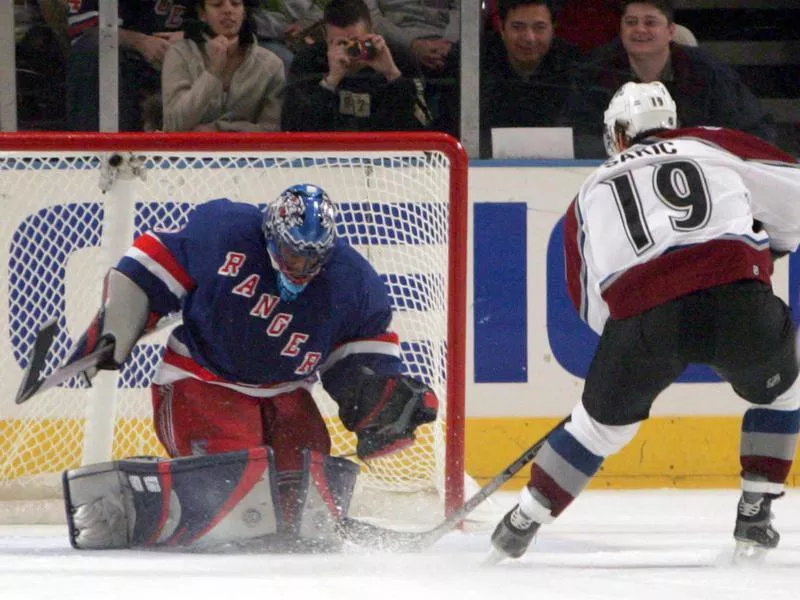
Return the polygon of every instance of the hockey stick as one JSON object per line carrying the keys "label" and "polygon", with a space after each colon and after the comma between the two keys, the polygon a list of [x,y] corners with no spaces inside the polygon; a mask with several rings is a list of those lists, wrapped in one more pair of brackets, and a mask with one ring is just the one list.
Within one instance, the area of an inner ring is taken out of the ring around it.
{"label": "hockey stick", "polygon": [[22,380],[15,399],[16,404],[22,404],[36,394],[56,386],[69,379],[82,373],[106,359],[113,350],[113,342],[102,342],[95,351],[58,368],[47,377],[41,377],[46,365],[46,358],[55,341],[59,330],[57,319],[53,319],[43,324],[37,334],[29,359],[29,363]]}
{"label": "hockey stick", "polygon": [[525,451],[499,474],[484,486],[441,523],[430,530],[418,532],[407,532],[385,528],[359,520],[347,518],[340,523],[340,532],[343,538],[357,544],[388,551],[417,551],[430,547],[452,530],[479,505],[510,479],[534,458],[544,444],[549,435],[566,423],[571,417],[567,416],[560,421],[540,439]]}

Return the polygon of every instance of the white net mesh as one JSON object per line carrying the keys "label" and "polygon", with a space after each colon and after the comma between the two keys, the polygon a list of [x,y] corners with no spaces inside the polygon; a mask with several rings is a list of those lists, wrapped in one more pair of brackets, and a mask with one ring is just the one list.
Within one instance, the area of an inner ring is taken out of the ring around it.
{"label": "white net mesh", "polygon": [[[19,407],[13,401],[39,325],[56,316],[62,328],[48,361],[48,371],[56,368],[99,307],[102,278],[137,234],[154,227],[171,228],[183,223],[196,203],[219,197],[262,205],[290,185],[307,182],[322,186],[338,206],[338,231],[374,265],[387,284],[395,310],[392,328],[400,335],[407,372],[430,383],[442,402],[439,421],[419,429],[416,444],[402,453],[378,460],[363,468],[359,486],[363,498],[383,493],[411,498],[431,493],[441,508],[445,491],[445,464],[449,459],[446,438],[447,398],[448,255],[450,204],[450,158],[441,152],[230,152],[167,151],[131,153],[144,166],[144,176],[117,180],[105,194],[100,190],[101,170],[107,174],[108,154],[70,151],[0,152],[0,192],[3,202],[0,286],[0,339],[7,349],[0,356],[5,374],[0,383],[0,500],[26,502],[58,495],[57,474],[85,462],[84,446],[93,431],[113,428],[112,458],[140,455],[165,455],[151,428],[149,382],[162,353],[166,330],[139,343],[119,375],[102,373],[98,378],[111,377],[110,398],[97,399],[114,407],[112,423],[94,422],[91,394],[77,379],[39,395]],[[322,392],[315,395],[328,422],[334,444],[334,456],[354,453],[354,437],[337,421],[335,404]],[[357,512],[368,515],[376,502],[355,500]],[[425,508],[426,520],[438,518]]]}

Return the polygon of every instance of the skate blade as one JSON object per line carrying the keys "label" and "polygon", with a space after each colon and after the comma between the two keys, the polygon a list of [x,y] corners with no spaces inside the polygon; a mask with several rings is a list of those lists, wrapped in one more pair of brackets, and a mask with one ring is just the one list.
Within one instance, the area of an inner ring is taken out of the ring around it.
{"label": "skate blade", "polygon": [[493,545],[488,554],[482,562],[482,566],[495,566],[510,557],[507,554],[497,549]]}
{"label": "skate blade", "polygon": [[764,562],[769,549],[751,542],[737,540],[732,562],[735,564],[759,564]]}

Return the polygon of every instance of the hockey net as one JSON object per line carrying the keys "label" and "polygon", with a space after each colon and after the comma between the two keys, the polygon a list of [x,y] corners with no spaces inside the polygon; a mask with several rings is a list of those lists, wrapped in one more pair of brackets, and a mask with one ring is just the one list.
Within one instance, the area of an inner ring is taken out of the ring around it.
{"label": "hockey net", "polygon": [[[407,450],[363,466],[352,511],[360,516],[428,524],[463,500],[463,449],[466,222],[466,158],[457,142],[442,134],[290,134],[217,134],[5,134],[0,137],[0,192],[3,200],[0,321],[4,350],[0,356],[0,519],[15,522],[41,522],[61,519],[60,472],[84,464],[139,455],[165,455],[152,428],[149,383],[160,358],[169,328],[141,341],[120,373],[102,372],[88,389],[77,378],[17,406],[13,401],[39,325],[56,317],[62,329],[48,359],[48,372],[58,366],[99,307],[102,279],[139,233],[154,227],[169,229],[182,225],[197,203],[220,197],[262,205],[290,185],[306,182],[323,186],[338,207],[338,232],[371,261],[388,286],[395,313],[392,328],[400,334],[407,372],[428,382],[442,401],[439,420],[418,430],[417,442]],[[316,397],[333,438],[333,455],[353,455],[356,440],[338,421],[335,404],[321,392]]]}

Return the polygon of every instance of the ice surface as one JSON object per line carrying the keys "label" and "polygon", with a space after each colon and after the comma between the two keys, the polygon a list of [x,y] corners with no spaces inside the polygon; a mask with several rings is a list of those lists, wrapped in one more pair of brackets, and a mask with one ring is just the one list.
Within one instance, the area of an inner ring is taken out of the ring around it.
{"label": "ice surface", "polygon": [[[339,556],[205,555],[134,551],[78,552],[70,548],[63,526],[0,526],[0,600],[76,599],[129,600],[178,599],[251,600],[331,599],[344,600],[539,600],[551,598],[561,600],[673,600],[794,599],[800,597],[800,491],[789,490],[786,497],[772,504],[782,544],[759,566],[731,566],[733,544],[731,535],[738,493],[734,490],[700,491],[586,491],[558,521],[542,528],[539,540],[524,558],[491,567],[481,566],[489,545],[489,532],[450,534],[429,550],[414,554],[379,553],[355,549]],[[499,515],[514,502],[514,494],[500,494],[495,502]]]}

